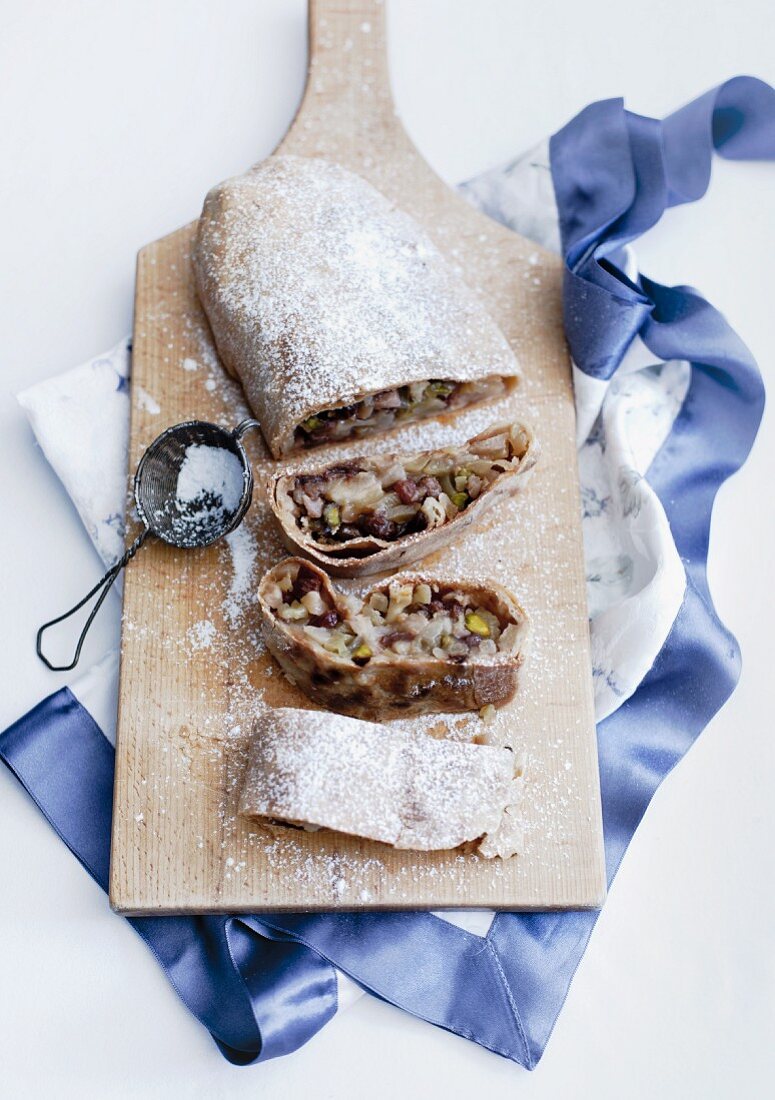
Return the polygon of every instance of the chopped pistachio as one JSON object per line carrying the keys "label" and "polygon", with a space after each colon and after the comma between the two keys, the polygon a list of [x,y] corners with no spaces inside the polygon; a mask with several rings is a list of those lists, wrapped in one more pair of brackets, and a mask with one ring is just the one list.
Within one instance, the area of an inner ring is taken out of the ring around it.
{"label": "chopped pistachio", "polygon": [[428,384],[426,391],[426,395],[437,397],[445,397],[452,393],[454,387],[454,383],[449,383],[441,381],[433,381]]}
{"label": "chopped pistachio", "polygon": [[468,612],[465,616],[465,626],[471,633],[484,638],[489,638],[491,633],[489,625],[480,615],[475,612]]}
{"label": "chopped pistachio", "polygon": [[352,652],[352,659],[357,662],[362,661],[364,662],[373,656],[371,648],[366,643],[362,643]]}
{"label": "chopped pistachio", "polygon": [[337,530],[341,524],[341,520],[339,507],[336,504],[330,503],[325,506],[323,513],[324,518],[329,528],[333,531]]}
{"label": "chopped pistachio", "polygon": [[458,491],[452,493],[450,498],[453,504],[460,510],[464,509],[469,501],[468,493]]}
{"label": "chopped pistachio", "polygon": [[488,626],[490,632],[489,637],[493,639],[498,639],[501,634],[501,624],[497,616],[490,611],[480,606],[475,609],[478,614]]}
{"label": "chopped pistachio", "polygon": [[313,415],[306,419],[301,426],[305,431],[310,432],[322,427],[323,421],[317,416]]}

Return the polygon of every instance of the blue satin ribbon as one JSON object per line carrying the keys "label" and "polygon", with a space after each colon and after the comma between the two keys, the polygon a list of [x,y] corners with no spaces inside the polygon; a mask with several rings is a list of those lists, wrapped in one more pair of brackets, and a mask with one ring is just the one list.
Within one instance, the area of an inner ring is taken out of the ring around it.
{"label": "blue satin ribbon", "polygon": [[[683,604],[661,654],[635,694],[598,728],[607,869],[611,880],[654,792],[734,688],[739,672],[739,648],[715,615],[705,573],[711,509],[719,485],[744,462],[761,419],[764,392],[754,361],[721,315],[690,287],[667,288],[644,278],[633,284],[623,273],[621,247],[653,226],[667,207],[699,198],[707,187],[713,148],[731,158],[775,159],[775,91],[756,79],[741,77],[727,82],[660,122],[627,112],[619,99],[591,105],[551,139],[551,166],[560,215],[566,269],[564,295],[566,328],[575,363],[590,376],[610,378],[636,333],[659,358],[691,361],[691,384],[680,415],[646,476],[664,505],[689,580]],[[294,1051],[336,1012],[335,965],[378,996],[532,1069],[540,1058],[596,920],[596,913],[497,914],[486,938],[477,937],[426,913],[133,918],[130,922],[155,953],[187,1007],[206,1025],[226,1057],[241,1064]],[[104,888],[107,883],[114,752],[85,709],[63,688],[0,736],[0,754],[77,857]]]}
{"label": "blue satin ribbon", "polygon": [[[587,374],[607,380],[616,371],[627,348],[651,316],[653,303],[645,287],[631,283],[622,268],[622,247],[654,226],[667,208],[702,198],[709,184],[713,150],[729,159],[772,159],[775,154],[775,89],[754,77],[737,77],[702,95],[661,122],[626,111],[620,98],[591,104],[550,140],[550,155],[565,260],[564,315],[566,334],[575,363]],[[730,328],[730,339],[738,340]]]}
{"label": "blue satin ribbon", "polygon": [[[225,1057],[240,1065],[289,1053],[304,1043],[336,1013],[337,981],[333,968],[321,956],[278,934],[252,917],[189,916],[126,918],[154,953],[187,1008],[208,1028]],[[0,736],[0,755],[26,789],[64,842],[103,889],[108,889],[114,762],[114,749],[86,710],[66,687],[43,701]]]}

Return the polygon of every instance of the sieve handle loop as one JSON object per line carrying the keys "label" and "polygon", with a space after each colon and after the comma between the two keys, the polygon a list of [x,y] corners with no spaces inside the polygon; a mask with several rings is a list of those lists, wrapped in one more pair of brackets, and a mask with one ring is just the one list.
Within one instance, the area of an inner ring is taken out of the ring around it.
{"label": "sieve handle loop", "polygon": [[[78,663],[87,632],[113,584],[121,571],[134,556],[140,548],[149,534],[149,529],[145,528],[125,552],[120,559],[111,566],[97,584],[75,605],[69,610],[41,626],[36,635],[36,652],[41,661],[52,671],[58,672],[72,670]],[[44,633],[51,627],[69,618],[84,606],[101,588],[102,590],[86,621],[78,639],[74,655],[70,664],[62,665],[55,665],[42,653],[42,641]]]}
{"label": "sieve handle loop", "polygon": [[248,430],[255,428],[260,428],[260,422],[254,418],[246,418],[238,424],[232,433],[234,439],[239,441]]}

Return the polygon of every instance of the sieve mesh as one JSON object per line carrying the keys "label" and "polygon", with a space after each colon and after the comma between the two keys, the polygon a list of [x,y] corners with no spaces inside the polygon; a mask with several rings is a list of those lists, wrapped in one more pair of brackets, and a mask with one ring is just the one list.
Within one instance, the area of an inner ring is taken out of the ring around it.
{"label": "sieve mesh", "polygon": [[[169,544],[182,548],[205,547],[234,530],[251,504],[253,480],[248,460],[240,440],[242,425],[234,432],[204,421],[191,421],[175,425],[158,437],[143,455],[135,476],[134,491],[136,505],[139,516],[150,532]],[[236,456],[242,467],[243,482],[240,502],[234,511],[212,507],[216,502],[205,494],[192,503],[182,505],[177,499],[177,481],[188,448],[194,445],[222,448]]]}

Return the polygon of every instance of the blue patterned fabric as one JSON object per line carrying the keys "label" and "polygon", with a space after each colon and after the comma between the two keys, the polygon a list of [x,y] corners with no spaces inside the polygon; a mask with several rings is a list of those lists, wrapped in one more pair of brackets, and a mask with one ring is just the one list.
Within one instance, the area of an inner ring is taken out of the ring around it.
{"label": "blue patterned fabric", "polygon": [[[700,198],[708,184],[713,149],[730,158],[775,158],[775,92],[759,80],[739,77],[711,91],[661,122],[626,112],[620,99],[591,105],[551,139],[551,168],[560,215],[565,263],[565,321],[574,360],[581,371],[603,380],[614,374],[635,333],[660,360],[683,359],[693,364],[689,391],[672,430],[646,475],[665,508],[689,580],[684,601],[660,655],[634,695],[598,727],[607,868],[611,879],[654,792],[734,688],[740,670],[737,644],[715,615],[705,574],[711,509],[718,486],[746,460],[763,408],[763,385],[749,353],[719,313],[690,287],[663,287],[643,277],[635,284],[624,275],[622,247],[653,226],[667,207]],[[167,917],[132,919],[189,1009],[208,1028],[227,1059],[241,1064],[289,1053],[313,1035],[336,1012],[336,966],[377,996],[530,1068],[539,1061],[597,917],[596,913],[497,914],[486,938],[477,937],[429,914],[259,915],[247,917]],[[0,754],[83,865],[104,888],[107,883],[114,752],[88,713],[65,688],[44,701],[0,736]]]}

